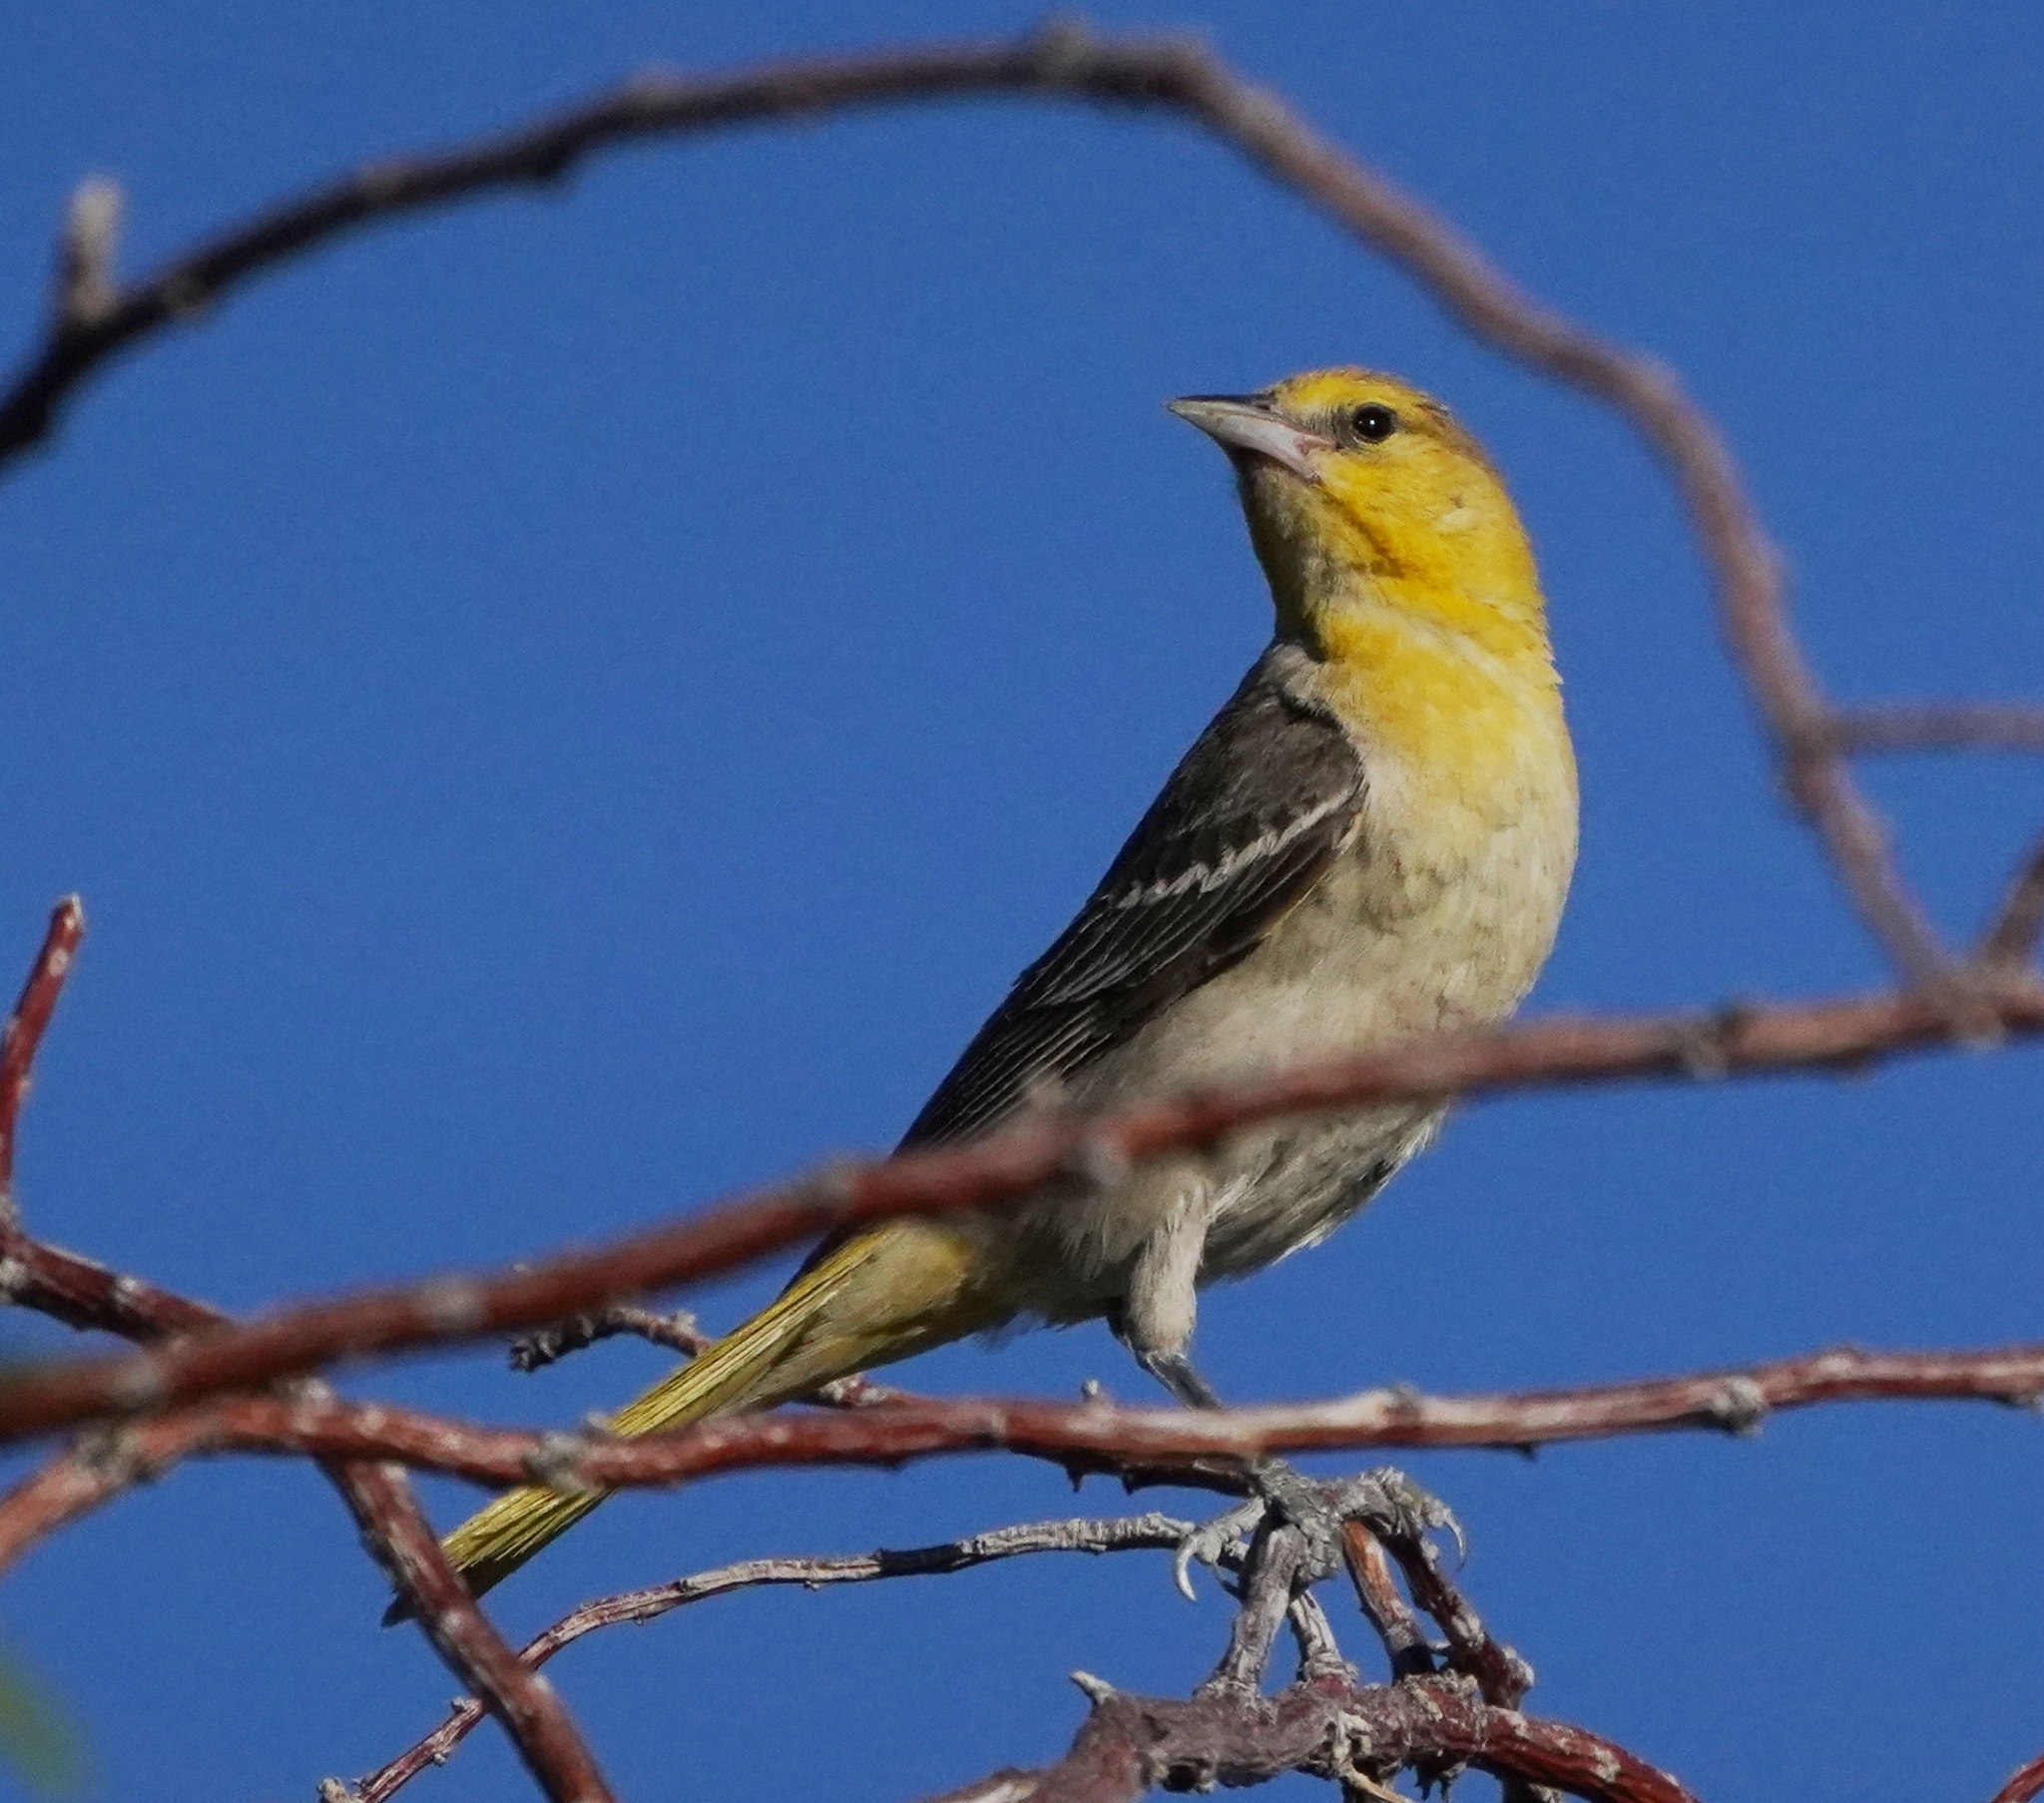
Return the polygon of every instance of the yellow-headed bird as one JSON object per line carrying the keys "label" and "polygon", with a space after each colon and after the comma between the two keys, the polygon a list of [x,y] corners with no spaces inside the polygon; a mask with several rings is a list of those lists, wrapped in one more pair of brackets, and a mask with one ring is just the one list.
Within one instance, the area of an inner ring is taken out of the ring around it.
{"label": "yellow-headed bird", "polygon": [[[1046,1089],[1093,1109],[1226,1077],[1501,1020],[1521,1001],[1550,951],[1576,856],[1577,785],[1534,558],[1504,484],[1476,441],[1436,402],[1399,380],[1354,368],[1305,373],[1250,396],[1194,396],[1171,405],[1228,451],[1277,614],[1274,641],[1188,752],[1069,928],[1017,981],[907,1132],[908,1147],[994,1128]],[[620,1412],[610,1425],[629,1437],[791,1399],[834,1379],[1021,1317],[1061,1324],[1104,1316],[1142,1364],[1189,1405],[1215,1400],[1187,1357],[1201,1284],[1251,1272],[1323,1237],[1365,1203],[1437,1130],[1441,1107],[1404,1103],[1344,1117],[1285,1122],[1237,1134],[1219,1153],[1147,1164],[1111,1187],[1076,1183],[977,1214],[892,1220],[824,1244],[772,1304]],[[447,1553],[478,1594],[504,1578],[604,1499],[526,1487],[500,1497],[447,1538]]]}

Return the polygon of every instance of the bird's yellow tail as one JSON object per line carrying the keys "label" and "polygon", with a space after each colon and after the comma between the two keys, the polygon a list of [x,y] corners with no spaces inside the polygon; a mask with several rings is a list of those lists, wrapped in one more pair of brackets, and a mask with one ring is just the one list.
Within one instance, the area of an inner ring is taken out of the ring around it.
{"label": "bird's yellow tail", "polygon": [[[691,1424],[717,1414],[777,1404],[842,1377],[994,1325],[1007,1314],[990,1293],[979,1242],[964,1226],[937,1220],[901,1219],[854,1237],[799,1274],[775,1301],[616,1414],[609,1425],[620,1436],[635,1437]],[[480,1596],[607,1499],[608,1491],[569,1492],[528,1487],[506,1492],[446,1537],[443,1548],[473,1593]]]}

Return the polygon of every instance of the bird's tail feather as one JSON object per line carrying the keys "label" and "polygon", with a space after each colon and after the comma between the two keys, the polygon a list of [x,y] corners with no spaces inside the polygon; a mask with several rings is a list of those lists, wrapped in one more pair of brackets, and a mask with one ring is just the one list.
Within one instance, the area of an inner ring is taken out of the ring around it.
{"label": "bird's tail feather", "polygon": [[[857,1235],[801,1272],[775,1301],[617,1413],[608,1425],[619,1436],[637,1437],[741,1409],[770,1406],[842,1377],[993,1325],[1006,1313],[989,1298],[980,1241],[962,1226],[939,1220],[904,1218]],[[447,1536],[442,1547],[472,1592],[480,1596],[607,1499],[607,1491],[560,1491],[534,1485],[506,1492]],[[387,1619],[401,1618],[395,1604]]]}

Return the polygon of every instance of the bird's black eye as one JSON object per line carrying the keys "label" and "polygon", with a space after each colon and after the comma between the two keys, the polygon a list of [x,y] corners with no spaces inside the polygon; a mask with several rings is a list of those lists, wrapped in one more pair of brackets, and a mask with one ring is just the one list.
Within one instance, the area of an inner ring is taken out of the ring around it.
{"label": "bird's black eye", "polygon": [[1368,403],[1356,408],[1350,416],[1350,428],[1355,438],[1363,443],[1376,444],[1388,438],[1398,427],[1398,417],[1394,410],[1380,403]]}

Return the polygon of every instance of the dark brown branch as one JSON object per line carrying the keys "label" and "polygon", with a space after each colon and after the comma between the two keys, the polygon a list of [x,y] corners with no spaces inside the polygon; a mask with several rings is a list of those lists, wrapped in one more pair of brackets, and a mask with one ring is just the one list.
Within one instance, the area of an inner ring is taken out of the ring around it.
{"label": "dark brown branch", "polygon": [[1433,1769],[1464,1762],[1497,1777],[1547,1785],[1594,1803],[1695,1803],[1678,1782],[1615,1745],[1579,1729],[1492,1707],[1455,1678],[1420,1678],[1380,1687],[1322,1673],[1270,1698],[1215,1688],[1184,1702],[1122,1694],[1089,1679],[1096,1705],[1063,1761],[1032,1771],[1006,1770],[931,1803],[1128,1803],[1151,1789],[1198,1790],[1259,1784],[1289,1771],[1379,1785],[1406,1766]]}
{"label": "dark brown branch", "polygon": [[[1156,1513],[1134,1518],[1048,1522],[1008,1528],[938,1546],[837,1557],[760,1559],[736,1564],[588,1603],[559,1620],[519,1650],[520,1661],[535,1669],[581,1637],[611,1626],[643,1623],[698,1601],[754,1587],[792,1585],[807,1589],[909,1577],[947,1575],[989,1563],[1042,1553],[1075,1552],[1093,1554],[1172,1549],[1195,1525]],[[353,1803],[381,1803],[427,1766],[442,1764],[483,1717],[482,1706],[472,1698],[462,1698],[438,1728],[353,1787],[341,1787]]]}
{"label": "dark brown branch", "polygon": [[28,1090],[33,1064],[86,925],[81,901],[73,894],[54,907],[45,937],[14,1010],[0,1036],[0,1212],[11,1212],[13,1169],[20,1111]]}
{"label": "dark brown branch", "polygon": [[1846,706],[1832,712],[1827,729],[1833,747],[1852,754],[1937,751],[2005,751],[2044,752],[2044,705],[1990,702],[1931,702]]}
{"label": "dark brown branch", "polygon": [[[1413,1044],[1265,1079],[1146,1103],[1108,1115],[1040,1114],[981,1140],[838,1168],[609,1245],[490,1276],[454,1276],[284,1309],[260,1321],[195,1333],[174,1345],[122,1357],[59,1362],[0,1383],[0,1439],[9,1441],[102,1417],[157,1409],[225,1390],[253,1388],[341,1360],[496,1337],[728,1270],[840,1226],[900,1213],[954,1210],[1010,1199],[1078,1170],[1097,1180],[1129,1161],[1170,1149],[1208,1145],[1242,1127],[1289,1114],[1422,1098],[1657,1077],[1724,1077],[1861,1067],[1882,1057],[1948,1043],[1956,1024],[1933,999],[1905,995],[1735,1009],[1705,1016],[1549,1020],[1484,1035]],[[1976,992],[1988,1019],[2008,1036],[2044,1031],[2044,986],[2008,981]]]}
{"label": "dark brown branch", "polygon": [[204,308],[230,289],[359,227],[508,188],[555,182],[587,155],[631,141],[873,106],[1005,94],[1178,111],[1411,274],[1473,335],[1533,368],[1607,402],[1630,420],[1663,459],[1684,498],[1717,585],[1724,629],[1783,766],[1789,795],[1827,848],[1860,915],[1907,978],[1959,1006],[1951,963],[1889,856],[1882,826],[1856,787],[1835,740],[1834,716],[1788,626],[1780,567],[1727,447],[1667,369],[1609,344],[1529,299],[1450,225],[1315,132],[1273,94],[1244,80],[1194,41],[1097,38],[1072,21],[1012,44],[919,47],[860,56],[780,63],[706,81],[653,75],[522,130],[433,154],[372,164],[331,185],[282,202],[172,261],[83,315],[62,308],[0,405],[0,463],[42,440],[79,385],[121,351]]}
{"label": "dark brown branch", "polygon": [[2040,838],[2027,855],[1996,916],[1979,943],[1975,956],[1979,966],[1993,974],[2016,973],[2033,958],[2044,930],[2044,836]]}
{"label": "dark brown branch", "polygon": [[[843,1465],[892,1466],[929,1457],[1001,1450],[1043,1460],[1068,1472],[1113,1475],[1133,1485],[1165,1483],[1239,1493],[1246,1487],[1240,1461],[1276,1452],[1369,1452],[1411,1448],[1508,1449],[1685,1429],[1748,1434],[1773,1412],[1854,1401],[1976,1400],[2032,1409],[2044,1391],[2044,1344],[1977,1352],[1868,1353],[1838,1349],[1729,1372],[1546,1392],[1433,1398],[1402,1389],[1366,1391],[1334,1400],[1209,1412],[987,1398],[902,1400],[883,1408],[732,1416],[641,1439],[483,1427],[382,1404],[345,1402],[321,1394],[221,1397],[138,1424],[149,1438],[131,1455],[112,1434],[116,1467],[146,1455],[155,1473],[180,1457],[250,1454],[392,1462],[493,1487],[538,1482],[609,1489],[659,1488],[742,1470]],[[14,1520],[29,1486],[0,1503],[0,1548],[33,1538]],[[1438,1613],[1452,1597],[1426,1589],[1427,1572],[1407,1564],[1421,1606]],[[1465,1633],[1470,1651],[1481,1641],[1480,1624]],[[1412,1550],[1393,1544],[1392,1556],[1409,1561]]]}

